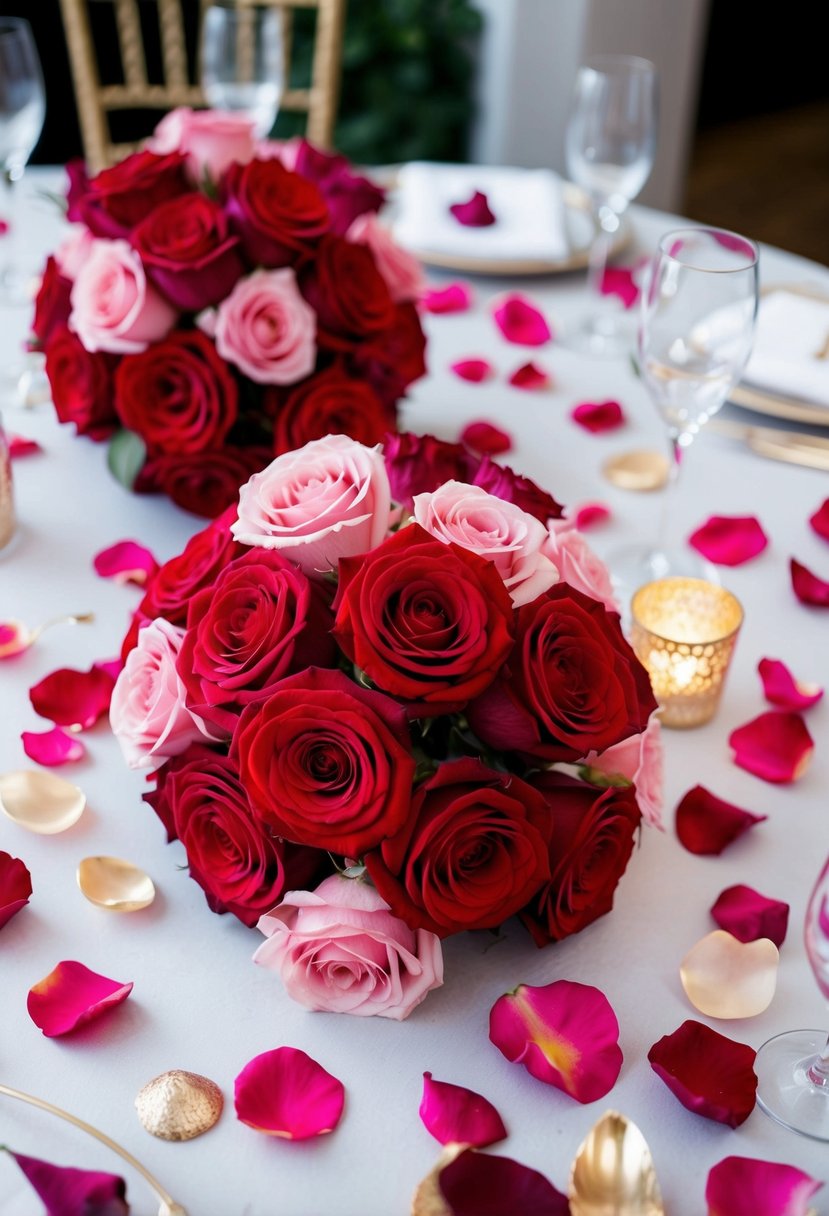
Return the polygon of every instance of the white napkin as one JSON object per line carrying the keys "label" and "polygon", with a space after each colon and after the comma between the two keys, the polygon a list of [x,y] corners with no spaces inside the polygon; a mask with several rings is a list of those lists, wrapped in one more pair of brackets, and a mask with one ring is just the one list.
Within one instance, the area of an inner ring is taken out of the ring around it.
{"label": "white napkin", "polygon": [[783,290],[775,290],[762,297],[760,302],[753,351],[743,375],[743,382],[769,392],[774,392],[829,407],[829,359],[817,357],[829,338],[829,300],[823,301]]}
{"label": "white napkin", "polygon": [[[398,213],[393,228],[397,241],[414,252],[431,252],[452,256],[500,260],[561,260],[569,253],[561,178],[551,170],[413,162],[401,168],[398,177]],[[487,227],[472,227],[461,224],[449,210],[450,205],[468,202],[476,190],[485,194],[497,222]]]}

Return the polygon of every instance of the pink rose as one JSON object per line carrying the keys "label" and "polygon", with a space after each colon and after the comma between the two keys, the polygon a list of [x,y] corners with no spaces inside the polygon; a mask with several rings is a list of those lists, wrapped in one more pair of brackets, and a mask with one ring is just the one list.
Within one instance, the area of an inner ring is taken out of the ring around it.
{"label": "pink rose", "polygon": [[515,606],[529,603],[559,580],[559,573],[553,562],[541,551],[547,540],[547,531],[539,521],[516,506],[497,497],[478,487],[450,479],[433,492],[416,495],[412,501],[415,521],[442,543],[454,543],[492,562],[501,576]]}
{"label": "pink rose", "polygon": [[158,618],[140,630],[135,647],[130,652],[115,684],[110,705],[110,722],[128,766],[135,769],[157,769],[168,759],[185,751],[193,741],[203,740],[204,736],[185,704],[185,689],[175,667],[184,632],[164,619]]}
{"label": "pink rose", "polygon": [[278,906],[259,920],[258,927],[268,940],[255,952],[254,961],[278,973],[290,997],[309,1009],[333,1012],[345,1012],[363,1016],[374,1015],[403,1020],[425,997],[429,991],[443,983],[443,961],[439,937],[426,930],[412,930],[391,913],[384,899],[369,884],[335,875],[325,879],[315,891],[289,891]]}
{"label": "pink rose", "polygon": [[201,185],[206,172],[215,183],[231,163],[245,164],[254,157],[256,150],[253,121],[241,113],[214,110],[194,111],[186,107],[180,107],[170,112],[160,121],[147,145],[148,150],[163,155],[176,152],[186,155],[188,171],[196,185]]}
{"label": "pink rose", "polygon": [[372,253],[378,270],[385,281],[392,298],[396,303],[418,300],[425,286],[425,282],[420,264],[415,257],[396,243],[387,227],[380,223],[375,214],[365,213],[354,220],[345,234],[347,240],[366,245]]}
{"label": "pink rose", "polygon": [[61,275],[70,281],[74,281],[79,271],[88,258],[95,239],[89,229],[83,225],[72,225],[69,236],[60,244],[55,253],[55,258]]}
{"label": "pink rose", "polygon": [[390,488],[380,447],[369,448],[342,435],[330,435],[310,442],[297,451],[285,453],[241,487],[237,520],[230,527],[235,539],[244,544],[282,550],[310,576],[335,569],[340,558],[363,553],[381,544],[389,525]]}
{"label": "pink rose", "polygon": [[607,568],[587,543],[572,521],[561,519],[550,520],[547,540],[544,547],[544,552],[558,569],[561,579],[577,590],[602,603],[609,611],[620,612]]}
{"label": "pink rose", "polygon": [[148,284],[142,262],[137,252],[124,240],[95,239],[90,243],[85,262],[80,266],[70,295],[71,311],[68,324],[75,331],[88,352],[104,351],[117,354],[133,354],[143,352],[149,344],[164,338],[174,325],[178,314],[174,308]]}
{"label": "pink rose", "polygon": [[652,826],[661,827],[661,815],[663,803],[663,754],[661,740],[661,726],[657,714],[651,714],[644,732],[632,736],[600,753],[590,752],[581,763],[608,776],[619,775],[634,783],[637,802],[644,820]]}
{"label": "pink rose", "polygon": [[200,315],[197,324],[215,340],[218,353],[258,384],[294,384],[314,371],[316,356],[316,314],[299,292],[293,270],[283,268],[276,270],[259,270],[238,281],[229,295],[219,306],[217,311],[209,310]]}

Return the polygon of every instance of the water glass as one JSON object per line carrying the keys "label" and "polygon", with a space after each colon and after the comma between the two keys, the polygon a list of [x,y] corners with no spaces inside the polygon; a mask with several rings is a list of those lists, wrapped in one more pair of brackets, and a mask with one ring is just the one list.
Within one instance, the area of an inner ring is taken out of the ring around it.
{"label": "water glass", "polygon": [[268,136],[276,119],[284,85],[284,65],[281,12],[273,6],[242,5],[230,7],[214,3],[205,10],[201,46],[201,85],[210,106],[218,109],[247,112],[254,122],[257,139]]}

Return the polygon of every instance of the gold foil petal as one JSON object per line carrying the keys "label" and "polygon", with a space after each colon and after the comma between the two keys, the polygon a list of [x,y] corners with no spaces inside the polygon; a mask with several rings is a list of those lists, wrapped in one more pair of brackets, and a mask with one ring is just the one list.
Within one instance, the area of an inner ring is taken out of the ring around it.
{"label": "gold foil petal", "polygon": [[571,1216],[604,1216],[612,1212],[616,1216],[664,1216],[662,1196],[649,1146],[637,1125],[617,1112],[609,1110],[593,1126],[579,1148],[571,1169],[568,1192]]}
{"label": "gold foil petal", "polygon": [[439,1185],[439,1173],[469,1146],[463,1144],[451,1143],[446,1145],[431,1171],[420,1181],[412,1199],[411,1216],[452,1216],[451,1210],[444,1197]]}
{"label": "gold foil petal", "polygon": [[57,834],[73,826],[79,819],[86,805],[86,798],[80,788],[51,773],[35,770],[19,770],[0,775],[0,809],[18,825],[38,834]]}
{"label": "gold foil petal", "polygon": [[132,912],[148,907],[155,899],[155,888],[150,876],[126,860],[107,856],[91,856],[83,859],[78,865],[77,874],[78,886],[85,897],[96,906],[119,912]]}
{"label": "gold foil petal", "polygon": [[176,1069],[161,1074],[146,1084],[136,1096],[135,1105],[140,1121],[147,1131],[159,1138],[171,1141],[191,1140],[210,1130],[220,1118],[224,1102],[222,1092],[212,1080],[199,1074]]}
{"label": "gold foil petal", "polygon": [[665,454],[658,451],[644,450],[637,450],[622,453],[607,459],[602,466],[602,472],[605,479],[618,488],[634,491],[651,491],[660,489],[667,483],[669,475],[669,462]]}
{"label": "gold foil petal", "polygon": [[770,939],[762,938],[745,944],[724,930],[715,930],[700,940],[689,952],[680,965],[680,976],[684,990],[694,1007],[707,1016],[725,1019],[747,1018],[762,1013],[770,1004],[775,992],[780,951]]}

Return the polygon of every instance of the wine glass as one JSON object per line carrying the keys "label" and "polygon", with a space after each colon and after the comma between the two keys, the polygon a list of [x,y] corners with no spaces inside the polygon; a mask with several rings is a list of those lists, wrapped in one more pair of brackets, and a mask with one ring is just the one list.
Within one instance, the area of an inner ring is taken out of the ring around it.
{"label": "wine glass", "polygon": [[203,90],[210,106],[219,109],[247,112],[255,124],[255,136],[261,139],[269,135],[275,121],[283,89],[284,66],[281,15],[275,7],[244,4],[236,7],[213,4],[204,13],[201,52],[201,78]]}
{"label": "wine glass", "polygon": [[15,184],[22,178],[25,167],[41,133],[45,116],[45,92],[41,68],[31,28],[26,20],[2,16],[0,20],[0,173],[5,183],[9,214],[9,228],[0,245],[0,252],[5,253],[4,265],[0,274],[0,287],[4,298],[13,300],[22,285],[18,281],[14,253],[16,227],[14,214]]}
{"label": "wine glass", "polygon": [[643,381],[667,428],[671,455],[668,484],[664,493],[661,522],[656,544],[628,546],[607,557],[611,572],[623,600],[645,583],[673,574],[717,581],[715,570],[690,550],[671,548],[667,543],[668,508],[676,487],[684,453],[707,420],[720,409],[743,372],[752,346],[758,303],[758,246],[736,233],[716,228],[687,228],[669,232],[661,238],[642,293],[638,341],[638,364]]}
{"label": "wine glass", "polygon": [[[770,1038],[758,1051],[755,1064],[758,1081],[757,1100],[762,1109],[783,1126],[815,1139],[829,1141],[829,1033],[825,1030],[792,1030]],[[805,919],[804,937],[807,956],[822,994],[829,1002],[829,857],[827,859],[810,896]]]}
{"label": "wine glass", "polygon": [[638,195],[650,175],[655,155],[658,118],[658,84],[656,67],[646,59],[620,55],[599,55],[589,59],[578,69],[565,139],[565,154],[568,176],[592,196],[597,231],[590,250],[588,280],[593,310],[568,337],[570,346],[594,354],[612,356],[624,352],[627,342],[601,289],[610,248],[629,202]]}

